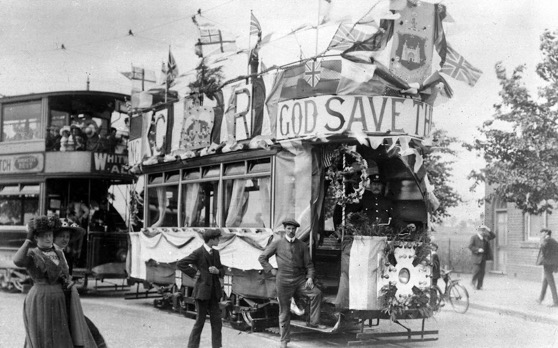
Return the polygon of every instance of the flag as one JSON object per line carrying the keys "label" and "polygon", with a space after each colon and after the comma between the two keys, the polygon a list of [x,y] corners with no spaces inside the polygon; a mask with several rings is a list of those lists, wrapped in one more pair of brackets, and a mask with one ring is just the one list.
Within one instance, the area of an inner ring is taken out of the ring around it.
{"label": "flag", "polygon": [[371,36],[365,40],[361,42],[357,42],[351,47],[345,51],[345,53],[355,51],[379,51],[384,49],[389,41],[392,37],[394,32],[394,25],[393,20],[381,20],[379,30]]}
{"label": "flag", "polygon": [[175,79],[178,75],[178,68],[175,60],[169,47],[169,53],[166,71],[166,82],[168,86],[172,85]]}
{"label": "flag", "polygon": [[375,83],[367,83],[372,80],[373,80],[376,67],[373,63],[357,63],[343,58],[342,63],[341,78],[336,92],[338,95],[359,94],[375,94],[383,91],[384,85],[377,86]]}
{"label": "flag", "polygon": [[264,109],[265,105],[266,91],[264,82],[263,77],[259,76],[251,79],[252,85],[252,108],[253,112],[252,127],[252,137],[257,136],[262,134],[262,130],[264,117]]}
{"label": "flag", "polygon": [[329,45],[327,50],[335,49],[340,50],[346,50],[350,48],[357,43],[360,43],[370,38],[377,30],[373,33],[367,33],[362,30],[356,29],[356,27],[351,25],[345,24],[340,24]]}
{"label": "flag", "polygon": [[250,31],[250,35],[257,35],[261,38],[262,29],[260,24],[256,17],[251,12]]}
{"label": "flag", "polygon": [[341,70],[341,59],[335,60],[309,60],[301,64],[285,69],[280,96],[280,100],[297,99],[322,95],[326,95],[335,94],[338,86]]}
{"label": "flag", "polygon": [[197,20],[195,16],[191,18],[198,28],[200,33],[200,37],[195,47],[196,53],[199,57],[226,52],[237,51],[238,49],[236,45],[236,38],[230,33],[221,30],[217,28],[212,24],[208,22],[202,22],[201,20]]}
{"label": "flag", "polygon": [[222,124],[224,113],[224,98],[222,90],[218,90],[214,95],[216,100],[216,106],[213,108],[214,112],[214,123],[213,128],[211,134],[211,143],[220,144],[221,142],[221,132]]}
{"label": "flag", "polygon": [[445,5],[439,4],[435,4],[435,12],[434,35],[434,44],[439,55],[441,60],[440,63],[441,68],[445,63],[447,52],[447,42],[445,37],[445,33],[443,29],[443,20],[446,18],[447,14]]}
{"label": "flag", "polygon": [[361,57],[363,52],[359,55],[355,52],[349,52],[345,51],[341,56],[346,59],[347,59],[356,63],[371,64],[373,61],[375,66],[374,77],[374,83],[381,83],[384,89],[387,87],[400,91],[409,89],[410,87],[408,83],[399,77],[395,75],[385,66],[371,57]]}
{"label": "flag", "polygon": [[443,84],[443,93],[450,99],[453,95],[453,91],[451,87],[444,77],[440,75],[439,71],[434,71],[428,78],[424,80],[420,89],[421,91],[431,87],[433,87],[439,84]]}
{"label": "flag", "polygon": [[124,76],[131,80],[137,80],[147,82],[156,82],[155,75],[154,71],[150,70],[146,70],[142,68],[138,67],[136,67],[132,65],[132,70],[129,72],[121,72]]}
{"label": "flag", "polygon": [[282,97],[280,96],[285,80],[284,76],[285,74],[285,70],[278,70],[273,81],[271,90],[270,90],[265,102],[270,121],[271,134],[276,134],[277,119],[278,109],[278,103]]}
{"label": "flag", "polygon": [[448,44],[447,47],[447,55],[445,64],[442,67],[440,71],[441,72],[457,80],[463,81],[467,83],[472,87],[476,84],[482,73],[482,71],[477,68],[473,66],[467,61]]}

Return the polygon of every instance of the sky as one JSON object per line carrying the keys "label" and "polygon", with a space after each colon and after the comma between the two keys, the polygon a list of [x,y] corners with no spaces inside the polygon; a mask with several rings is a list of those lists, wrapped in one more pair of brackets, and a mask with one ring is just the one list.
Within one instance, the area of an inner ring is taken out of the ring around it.
{"label": "sky", "polygon": [[[190,17],[200,10],[204,19],[238,36],[237,43],[240,47],[247,47],[250,15],[251,9],[261,24],[264,36],[274,31],[271,44],[261,50],[261,60],[268,66],[290,62],[302,55],[308,57],[326,46],[335,30],[335,25],[321,28],[317,35],[315,31],[308,31],[280,40],[273,40],[304,23],[316,24],[318,17],[319,0],[306,1],[300,0],[203,0],[162,0],[158,1],[138,0],[84,0],[14,1],[0,0],[0,95],[15,95],[60,90],[85,89],[87,78],[90,82],[90,89],[129,93],[132,85],[120,72],[129,71],[132,65],[154,70],[159,74],[162,62],[167,60],[169,47],[174,56],[181,74],[192,72],[199,61],[192,50],[199,34]],[[533,71],[540,60],[539,38],[545,28],[556,30],[558,26],[555,16],[558,11],[558,3],[554,0],[467,0],[444,0],[445,4],[454,22],[444,25],[448,43],[472,64],[484,72],[477,84],[472,88],[460,81],[448,79],[454,91],[454,98],[433,110],[436,128],[446,129],[449,135],[468,142],[479,136],[477,128],[494,113],[493,105],[499,101],[498,93],[500,89],[494,71],[494,66],[499,61],[510,73],[517,65],[526,64],[525,82],[534,95],[541,82]],[[475,204],[485,191],[468,192],[471,184],[465,177],[473,169],[483,168],[482,160],[460,148],[455,167],[453,181],[457,191],[464,197],[465,204],[451,211],[458,219],[478,219],[483,210]],[[345,17],[357,19],[373,5],[376,1],[331,0],[330,16],[333,20]],[[225,68],[228,79],[245,73],[245,57],[236,57]]]}

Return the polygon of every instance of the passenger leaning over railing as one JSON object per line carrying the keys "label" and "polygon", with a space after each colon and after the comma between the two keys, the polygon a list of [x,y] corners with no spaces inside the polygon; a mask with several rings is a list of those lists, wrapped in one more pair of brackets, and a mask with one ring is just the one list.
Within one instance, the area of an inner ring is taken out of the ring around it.
{"label": "passenger leaning over railing", "polygon": [[61,135],[60,135],[57,127],[55,126],[50,126],[52,127],[48,127],[47,131],[45,144],[47,152],[48,151],[59,151],[60,149],[60,143]]}
{"label": "passenger leaning over railing", "polygon": [[78,126],[74,125],[73,125],[69,128],[71,128],[71,137],[74,143],[75,147],[75,151],[85,151],[86,149],[86,141],[81,130]]}
{"label": "passenger leaning over railing", "polygon": [[88,125],[84,130],[85,137],[86,141],[86,149],[87,151],[98,152],[102,151],[102,145],[100,137],[98,133],[98,128],[92,125]]}
{"label": "passenger leaning over railing", "polygon": [[60,151],[74,151],[75,149],[75,144],[73,139],[71,136],[71,130],[69,126],[65,126],[61,128],[60,133],[61,136],[60,141]]}

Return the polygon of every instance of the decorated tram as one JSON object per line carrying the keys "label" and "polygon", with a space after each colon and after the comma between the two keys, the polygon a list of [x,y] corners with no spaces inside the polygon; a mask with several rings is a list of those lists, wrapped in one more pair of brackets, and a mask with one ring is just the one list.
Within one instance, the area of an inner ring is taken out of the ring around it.
{"label": "decorated tram", "polygon": [[[214,44],[206,26],[200,26],[201,38],[196,45],[201,61],[197,80],[154,103],[147,92],[137,94],[130,121],[129,160],[132,172],[139,176],[131,204],[144,226],[130,233],[128,271],[131,280],[157,290],[154,305],[194,315],[193,278],[176,270],[175,263],[203,244],[202,233],[208,229],[220,229],[221,237],[218,247],[227,274],[224,278],[222,307],[224,316],[236,328],[258,330],[277,326],[278,308],[274,277],[264,272],[257,258],[269,243],[283,234],[282,220],[293,218],[301,224],[296,237],[307,243],[317,274],[317,284],[324,294],[323,317],[329,332],[350,328],[352,324],[375,320],[422,319],[422,339],[425,333],[424,320],[433,316],[437,302],[431,293],[432,270],[428,215],[439,206],[425,168],[425,157],[432,151],[433,107],[440,100],[451,97],[453,92],[439,70],[433,69],[434,47],[443,68],[460,56],[447,45],[442,23],[447,14],[444,6],[420,1],[390,1],[388,11],[376,15],[371,31],[364,23],[341,24],[323,54],[258,72],[259,50],[263,44],[260,25],[252,18],[252,28],[259,38],[249,57],[250,74],[217,85],[206,75],[215,56],[204,57],[202,51]],[[366,203],[371,175],[383,182],[380,198],[389,202],[389,215],[373,215],[374,204]],[[305,299],[293,299],[293,312],[304,322]],[[476,80],[474,68],[461,64],[462,76]]]}
{"label": "decorated tram", "polygon": [[128,136],[126,95],[115,93],[91,91],[63,91],[4,97],[0,99],[0,122],[2,133],[0,141],[0,284],[3,289],[24,291],[32,285],[24,269],[17,268],[12,261],[13,256],[26,238],[26,223],[37,214],[55,214],[69,219],[83,227],[87,232],[83,238],[74,242],[71,248],[73,275],[80,280],[81,286],[87,286],[87,280],[104,281],[117,278],[119,284],[126,281],[125,261],[128,245],[128,187],[133,181],[133,176],[127,171],[127,140]]}

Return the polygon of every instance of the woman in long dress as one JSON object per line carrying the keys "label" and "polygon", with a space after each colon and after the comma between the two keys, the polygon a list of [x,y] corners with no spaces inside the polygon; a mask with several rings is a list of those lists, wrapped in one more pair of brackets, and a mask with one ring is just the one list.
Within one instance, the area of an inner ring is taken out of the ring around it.
{"label": "woman in long dress", "polygon": [[97,347],[91,334],[88,329],[80,307],[73,315],[68,315],[64,291],[77,291],[69,285],[69,275],[68,266],[61,250],[54,248],[53,243],[53,231],[60,227],[60,220],[55,216],[39,216],[34,218],[29,222],[27,239],[14,256],[14,264],[19,267],[25,267],[32,279],[34,284],[25,298],[23,314],[26,333],[25,347],[32,348],[50,348]]}
{"label": "woman in long dress", "polygon": [[[54,245],[62,251],[69,268],[70,279],[72,275],[74,255],[71,249],[69,246],[85,236],[86,231],[75,223],[67,219],[61,219],[61,224],[60,228],[54,231]],[[103,336],[95,325],[87,316],[83,315],[88,328],[92,335],[98,348],[106,348],[107,346]],[[72,305],[77,306],[81,308],[79,297],[75,289],[71,292],[65,292],[66,296],[68,312],[71,313],[77,312],[72,308]]]}

